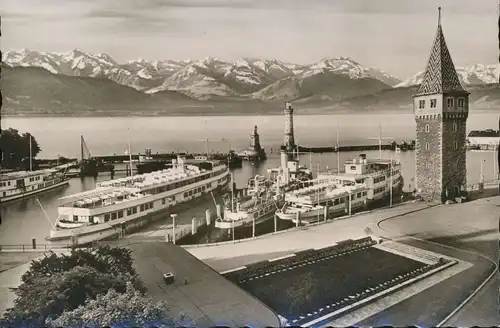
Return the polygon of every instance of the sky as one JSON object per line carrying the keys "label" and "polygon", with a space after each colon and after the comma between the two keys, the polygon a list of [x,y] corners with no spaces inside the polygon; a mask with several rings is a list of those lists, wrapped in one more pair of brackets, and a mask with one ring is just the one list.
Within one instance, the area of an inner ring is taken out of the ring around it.
{"label": "sky", "polygon": [[180,60],[213,57],[225,60],[236,60],[243,57],[277,59],[300,64],[312,63],[327,57],[350,57],[364,66],[378,68],[403,79],[424,70],[436,31],[438,6],[442,6],[442,27],[455,65],[494,64],[498,61],[497,15],[498,0],[114,0],[0,0],[0,14],[2,18],[2,34],[0,47],[4,51],[12,49],[27,49],[50,52],[64,52],[77,48],[89,52],[105,52],[120,62],[141,58],[153,60],[160,59]]}

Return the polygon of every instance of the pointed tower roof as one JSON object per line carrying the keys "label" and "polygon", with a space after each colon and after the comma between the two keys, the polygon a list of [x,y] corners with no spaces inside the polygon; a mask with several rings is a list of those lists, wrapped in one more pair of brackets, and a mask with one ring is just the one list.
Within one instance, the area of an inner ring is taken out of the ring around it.
{"label": "pointed tower roof", "polygon": [[431,52],[422,83],[420,85],[415,96],[453,92],[467,92],[462,86],[459,79],[445,40],[442,30],[441,23],[441,9],[439,6],[438,23],[437,32],[434,41]]}

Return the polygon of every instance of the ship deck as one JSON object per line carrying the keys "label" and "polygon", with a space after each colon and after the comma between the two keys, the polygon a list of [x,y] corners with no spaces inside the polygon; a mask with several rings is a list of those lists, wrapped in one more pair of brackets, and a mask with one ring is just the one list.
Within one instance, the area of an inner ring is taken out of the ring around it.
{"label": "ship deck", "polygon": [[22,179],[45,174],[51,174],[57,172],[56,170],[52,169],[42,169],[44,170],[30,171],[19,171],[2,173],[0,176],[0,181],[5,181],[9,180]]}

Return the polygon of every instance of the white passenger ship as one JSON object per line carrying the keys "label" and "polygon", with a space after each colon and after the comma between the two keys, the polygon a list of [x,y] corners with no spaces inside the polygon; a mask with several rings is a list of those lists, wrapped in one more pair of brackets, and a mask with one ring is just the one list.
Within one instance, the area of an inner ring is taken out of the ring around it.
{"label": "white passenger ship", "polygon": [[[339,184],[333,181],[325,182],[316,179],[310,181],[312,185],[307,187],[292,191],[286,194],[285,199],[285,205],[276,212],[278,218],[285,220],[289,220],[295,223],[295,225],[299,219],[299,223],[313,223],[325,218],[325,211],[328,217],[345,214],[366,206],[366,202],[367,188],[365,184]],[[349,195],[351,195],[351,200],[349,203]]]}
{"label": "white passenger ship", "polygon": [[392,180],[392,197],[398,195],[402,192],[403,180],[401,173],[401,163],[396,160],[372,159],[368,160],[362,153],[359,158],[346,161],[344,165],[344,169],[340,172],[329,171],[318,174],[317,179],[313,180],[313,186],[307,187],[288,193],[285,197],[285,206],[275,214],[281,219],[291,220],[296,224],[298,216],[301,223],[311,223],[324,218],[326,209],[328,217],[349,214],[353,211],[370,205],[377,201],[381,201],[390,197],[391,193],[390,185]]}
{"label": "white passenger ship", "polygon": [[5,202],[23,198],[69,184],[69,178],[56,170],[46,169],[47,170],[25,171],[4,173],[0,175],[0,202]]}
{"label": "white passenger ship", "polygon": [[215,227],[221,229],[234,229],[252,225],[256,226],[273,218],[273,215],[278,208],[283,205],[284,198],[282,194],[271,191],[270,181],[261,176],[257,176],[249,180],[248,188],[239,190],[240,194],[238,198],[233,196],[226,200],[222,217],[215,220]]}
{"label": "white passenger ship", "polygon": [[185,159],[178,156],[178,160],[173,160],[171,168],[145,174],[122,178],[99,183],[94,190],[79,193],[60,198],[59,214],[55,228],[51,230],[49,239],[53,240],[77,238],[79,243],[85,243],[122,234],[127,229],[145,225],[145,220],[153,214],[171,207],[197,198],[209,192],[226,188],[230,179],[228,167],[220,161],[210,161],[205,157],[200,157],[187,163]]}

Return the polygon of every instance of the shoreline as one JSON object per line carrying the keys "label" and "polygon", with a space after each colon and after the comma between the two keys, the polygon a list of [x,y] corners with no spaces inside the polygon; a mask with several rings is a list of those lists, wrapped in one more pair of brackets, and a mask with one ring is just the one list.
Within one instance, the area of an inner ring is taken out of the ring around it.
{"label": "shoreline", "polygon": [[[143,113],[133,112],[127,112],[119,113],[111,112],[75,113],[36,113],[2,114],[2,118],[42,118],[40,117],[55,118],[61,117],[68,118],[121,118],[132,117],[136,118],[149,117],[198,117],[203,116],[216,117],[227,116],[225,117],[240,116],[254,117],[257,116],[283,116],[282,111],[256,112],[249,113],[247,112],[221,112],[207,113],[200,110],[199,112],[189,113],[190,112],[182,113],[160,113],[152,111]],[[302,109],[295,109],[294,116],[336,116],[367,115],[413,115],[413,109],[403,110],[399,109],[393,110],[348,110],[328,109],[328,107],[320,107],[322,108]],[[471,111],[472,114],[495,114],[494,109],[476,109]]]}

